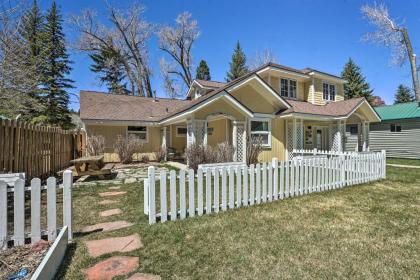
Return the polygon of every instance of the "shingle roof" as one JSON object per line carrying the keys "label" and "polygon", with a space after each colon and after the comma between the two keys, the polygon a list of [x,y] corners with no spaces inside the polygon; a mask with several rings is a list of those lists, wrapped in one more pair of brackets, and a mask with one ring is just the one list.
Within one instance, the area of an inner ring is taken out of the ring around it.
{"label": "shingle roof", "polygon": [[224,86],[227,83],[215,81],[209,81],[205,80],[195,79],[195,81],[204,87],[217,88]]}
{"label": "shingle roof", "polygon": [[308,114],[324,116],[338,117],[342,116],[346,116],[354,110],[359,104],[365,100],[363,97],[361,98],[355,98],[347,100],[334,102],[329,103],[325,105],[317,105],[307,102],[292,100],[287,100],[292,107],[286,110],[282,111],[277,114],[282,115],[286,115],[292,113]]}
{"label": "shingle roof", "polygon": [[82,120],[102,120],[125,121],[143,121],[148,122],[153,121],[157,121],[170,114],[193,101],[184,100],[157,98],[157,99],[135,96],[109,94],[100,92],[88,91],[80,91],[80,116]]}
{"label": "shingle roof", "polygon": [[374,108],[375,110],[383,121],[390,120],[405,119],[416,118],[420,118],[420,102],[411,102],[409,103],[405,103],[376,107]]}

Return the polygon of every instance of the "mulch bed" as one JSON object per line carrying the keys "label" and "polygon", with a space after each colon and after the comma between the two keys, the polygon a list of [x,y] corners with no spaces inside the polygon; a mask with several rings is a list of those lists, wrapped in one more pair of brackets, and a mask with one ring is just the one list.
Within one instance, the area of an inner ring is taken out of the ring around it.
{"label": "mulch bed", "polygon": [[29,279],[43,259],[47,252],[49,248],[43,248],[38,251],[31,250],[31,245],[26,245],[24,246],[18,246],[10,248],[6,250],[0,250],[0,279],[6,279],[13,274],[17,273],[23,268],[29,268],[29,274],[24,279]]}

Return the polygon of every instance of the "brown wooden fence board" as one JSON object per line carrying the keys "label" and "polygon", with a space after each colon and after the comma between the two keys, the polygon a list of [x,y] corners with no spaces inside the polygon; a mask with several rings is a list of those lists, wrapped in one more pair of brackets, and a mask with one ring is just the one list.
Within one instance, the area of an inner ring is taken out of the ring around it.
{"label": "brown wooden fence board", "polygon": [[42,127],[15,120],[0,120],[0,173],[4,172],[7,173],[24,172],[28,181],[35,177],[40,177],[45,178],[69,166],[72,159],[83,156],[85,140],[84,133],[76,133],[55,128]]}

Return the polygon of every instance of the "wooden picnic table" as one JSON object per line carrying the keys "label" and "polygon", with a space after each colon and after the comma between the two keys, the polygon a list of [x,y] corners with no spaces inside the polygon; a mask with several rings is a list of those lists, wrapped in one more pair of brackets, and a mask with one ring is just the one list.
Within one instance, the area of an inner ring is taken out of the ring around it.
{"label": "wooden picnic table", "polygon": [[94,156],[83,157],[69,161],[74,164],[75,170],[75,176],[79,176],[90,175],[96,176],[101,179],[105,179],[105,175],[110,175],[113,164],[109,163],[104,165],[104,155]]}

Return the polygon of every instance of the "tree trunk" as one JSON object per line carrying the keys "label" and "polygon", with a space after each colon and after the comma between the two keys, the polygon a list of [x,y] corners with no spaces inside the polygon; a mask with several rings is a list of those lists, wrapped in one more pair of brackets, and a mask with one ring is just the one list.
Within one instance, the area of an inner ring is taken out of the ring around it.
{"label": "tree trunk", "polygon": [[420,89],[418,76],[416,62],[416,55],[414,54],[410,39],[408,35],[408,32],[406,28],[402,28],[401,31],[403,36],[404,42],[406,47],[411,69],[413,86],[415,92],[416,100],[420,102]]}

